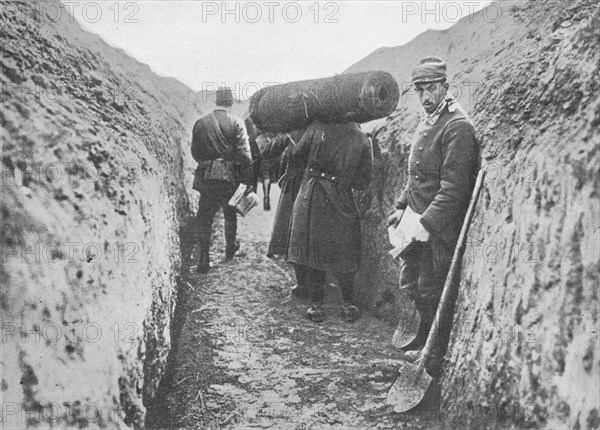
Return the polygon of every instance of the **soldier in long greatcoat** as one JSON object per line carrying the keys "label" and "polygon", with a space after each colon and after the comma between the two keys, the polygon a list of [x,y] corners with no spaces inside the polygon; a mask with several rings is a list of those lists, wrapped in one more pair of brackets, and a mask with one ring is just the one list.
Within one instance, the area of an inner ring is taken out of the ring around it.
{"label": "soldier in long greatcoat", "polygon": [[340,286],[343,298],[342,315],[347,321],[359,318],[359,310],[353,303],[354,276],[360,263],[361,245],[359,212],[351,190],[368,188],[372,175],[373,157],[370,142],[356,123],[349,122],[333,124],[327,124],[314,120],[309,126],[293,152],[296,156],[308,155],[308,163],[300,189],[294,205],[288,253],[288,261],[307,266],[307,279],[313,304],[307,312],[307,318],[317,322],[324,320],[324,313],[322,308],[325,273],[330,272],[334,274]]}
{"label": "soldier in long greatcoat", "polygon": [[[279,181],[281,192],[274,220],[271,237],[267,254],[268,257],[281,256],[287,258],[288,247],[293,206],[299,191],[308,160],[308,152],[293,154],[294,148],[304,134],[305,128],[287,133],[281,133],[264,148],[263,152],[266,157],[276,157],[281,156],[283,174]],[[292,288],[292,292],[296,297],[307,298],[309,294],[306,282],[306,266],[299,264],[294,264],[294,268],[297,284]]]}

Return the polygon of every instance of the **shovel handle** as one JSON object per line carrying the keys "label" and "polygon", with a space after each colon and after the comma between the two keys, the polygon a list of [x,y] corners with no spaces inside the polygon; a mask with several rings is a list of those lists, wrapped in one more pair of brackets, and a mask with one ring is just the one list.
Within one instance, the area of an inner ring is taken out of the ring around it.
{"label": "shovel handle", "polygon": [[479,172],[468,209],[463,223],[448,273],[434,320],[432,325],[424,348],[421,357],[418,368],[418,374],[422,371],[432,351],[436,337],[438,336],[441,316],[445,311],[456,273],[459,264],[464,254],[466,241],[469,229],[475,210],[478,198],[480,194],[485,174],[483,167]]}

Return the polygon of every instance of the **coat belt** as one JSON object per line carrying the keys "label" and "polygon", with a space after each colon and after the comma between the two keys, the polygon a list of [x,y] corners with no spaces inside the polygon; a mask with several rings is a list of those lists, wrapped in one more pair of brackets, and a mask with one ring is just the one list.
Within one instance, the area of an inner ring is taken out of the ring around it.
{"label": "coat belt", "polygon": [[309,168],[307,172],[308,176],[317,178],[340,184],[342,185],[349,186],[350,184],[346,181],[343,180],[338,176],[331,175],[327,173],[318,171],[318,170],[311,168]]}

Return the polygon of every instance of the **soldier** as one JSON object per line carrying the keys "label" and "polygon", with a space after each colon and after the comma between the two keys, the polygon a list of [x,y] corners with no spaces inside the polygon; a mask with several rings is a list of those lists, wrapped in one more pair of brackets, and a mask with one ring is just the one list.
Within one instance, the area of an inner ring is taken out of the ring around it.
{"label": "soldier", "polygon": [[270,154],[266,149],[276,138],[276,135],[272,133],[262,133],[256,138],[257,144],[261,152],[260,175],[259,175],[262,182],[263,194],[263,209],[266,211],[270,211],[270,195],[271,183],[279,181],[279,172],[281,160],[281,154],[275,155]]}
{"label": "soldier", "polygon": [[250,116],[249,112],[247,112],[244,118],[244,122],[249,136],[249,141],[250,147],[253,163],[251,170],[251,179],[250,184],[255,192],[257,191],[258,180],[260,173],[260,168],[262,161],[262,156],[256,140],[261,133],[255,125]]}
{"label": "soldier", "polygon": [[227,204],[242,180],[249,182],[249,171],[252,164],[252,160],[247,131],[242,119],[231,115],[230,110],[234,102],[232,90],[227,87],[220,87],[216,94],[216,108],[211,112],[201,117],[193,126],[192,155],[198,164],[195,174],[193,188],[201,193],[197,215],[198,234],[197,271],[205,274],[210,268],[209,253],[212,224],[216,211],[222,206],[224,216],[226,247],[226,260],[231,259],[239,248],[239,241],[236,240],[237,216],[235,209]]}
{"label": "soldier", "polygon": [[[397,203],[396,210],[388,219],[388,225],[398,225],[407,206],[420,216],[420,231],[416,234],[421,243],[402,258],[400,276],[400,286],[414,302],[421,318],[416,338],[404,348],[406,358],[410,360],[416,359],[425,342],[435,315],[458,237],[468,206],[480,164],[480,149],[472,123],[464,111],[448,92],[446,62],[436,57],[427,57],[413,70],[412,80],[425,113],[416,130],[410,152],[408,170],[408,182]],[[443,352],[439,353],[426,366],[430,373],[439,372]]]}
{"label": "soldier", "polygon": [[[301,185],[306,166],[308,154],[293,154],[294,148],[304,133],[305,128],[287,133],[282,133],[265,146],[263,152],[264,156],[272,158],[282,156],[281,171],[284,172],[279,181],[281,192],[275,215],[267,256],[271,258],[277,255],[284,256],[287,260],[287,255],[292,214],[293,207]],[[299,264],[293,264],[297,283],[291,291],[294,296],[300,298],[308,298],[309,292],[306,283],[306,266]]]}
{"label": "soldier", "polygon": [[313,304],[305,315],[314,322],[321,322],[325,317],[322,305],[324,294],[323,287],[326,271],[334,274],[340,286],[344,303],[341,310],[343,319],[349,321],[359,318],[360,312],[353,302],[354,275],[360,263],[361,245],[359,213],[351,189],[366,189],[371,181],[373,160],[372,150],[368,140],[356,123],[325,124],[319,121],[312,121],[293,151],[295,157],[308,156],[308,163],[298,195],[294,204],[287,260],[306,267],[306,280]]}

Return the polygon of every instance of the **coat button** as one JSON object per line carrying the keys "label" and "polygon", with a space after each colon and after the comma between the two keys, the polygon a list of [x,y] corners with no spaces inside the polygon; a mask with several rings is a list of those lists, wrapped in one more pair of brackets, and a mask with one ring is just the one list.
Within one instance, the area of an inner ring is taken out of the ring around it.
{"label": "coat button", "polygon": [[423,132],[423,136],[427,136],[427,132]]}
{"label": "coat button", "polygon": [[425,149],[423,147],[419,147],[419,150],[422,151]]}
{"label": "coat button", "polygon": [[419,179],[419,175],[415,175],[415,179],[418,180]]}
{"label": "coat button", "polygon": [[419,165],[420,165],[420,161],[416,161],[416,164]]}

